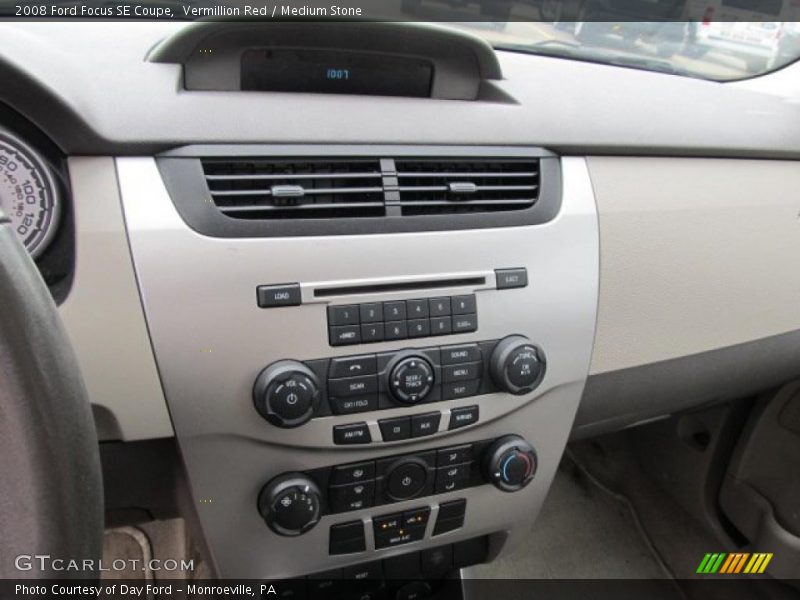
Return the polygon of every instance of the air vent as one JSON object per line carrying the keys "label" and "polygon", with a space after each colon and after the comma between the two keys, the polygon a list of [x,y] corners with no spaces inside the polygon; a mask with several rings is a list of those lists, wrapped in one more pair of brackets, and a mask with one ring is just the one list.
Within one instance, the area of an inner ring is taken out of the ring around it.
{"label": "air vent", "polygon": [[232,158],[202,158],[203,173],[214,205],[227,217],[254,220],[421,216],[443,214],[479,213],[522,210],[536,204],[540,189],[540,162],[538,158],[355,158]]}
{"label": "air vent", "polygon": [[243,219],[292,219],[354,217],[373,217],[385,215],[384,189],[379,159],[203,159],[202,165],[209,192],[216,207],[228,217]]}
{"label": "air vent", "polygon": [[539,186],[539,164],[537,159],[510,160],[506,159],[477,160],[473,159],[404,159],[396,161],[396,169],[399,185],[399,199],[403,215],[422,215],[505,211],[525,209],[533,205],[538,198]]}

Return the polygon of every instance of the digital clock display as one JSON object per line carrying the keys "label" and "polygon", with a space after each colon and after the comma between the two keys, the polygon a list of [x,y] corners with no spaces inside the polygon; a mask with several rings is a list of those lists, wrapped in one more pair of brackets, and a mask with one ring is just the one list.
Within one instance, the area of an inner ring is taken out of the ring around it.
{"label": "digital clock display", "polygon": [[393,96],[430,97],[434,66],[426,60],[386,55],[299,49],[256,49],[247,51],[242,55],[241,76],[241,89],[248,91],[355,94]]}

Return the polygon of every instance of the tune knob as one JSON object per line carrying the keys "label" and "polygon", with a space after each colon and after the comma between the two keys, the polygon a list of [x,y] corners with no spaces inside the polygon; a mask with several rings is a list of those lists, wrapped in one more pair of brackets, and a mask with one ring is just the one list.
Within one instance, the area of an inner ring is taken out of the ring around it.
{"label": "tune knob", "polygon": [[537,466],[537,461],[535,451],[529,443],[519,436],[509,435],[497,440],[489,447],[484,455],[482,466],[483,474],[486,479],[502,491],[511,492],[519,490],[526,486],[534,477]]}
{"label": "tune knob", "polygon": [[258,498],[258,508],[267,525],[276,533],[283,536],[299,536],[313,528],[320,519],[321,495],[320,489],[314,481],[300,473],[288,473],[273,479],[262,488]]}
{"label": "tune knob", "polygon": [[513,335],[505,338],[498,342],[491,355],[490,368],[492,378],[496,385],[508,393],[519,395],[530,392],[540,383],[545,371],[545,362],[543,353],[524,336]]}
{"label": "tune knob", "polygon": [[434,383],[435,377],[433,368],[427,360],[418,356],[409,356],[399,361],[391,370],[388,382],[392,395],[401,402],[408,404],[415,404],[425,398],[431,390]]}
{"label": "tune knob", "polygon": [[292,428],[304,424],[311,418],[319,403],[320,391],[318,380],[315,374],[305,364],[291,360],[282,360],[270,365],[259,374],[254,385],[253,398],[256,409],[265,419],[274,425],[284,428]]}

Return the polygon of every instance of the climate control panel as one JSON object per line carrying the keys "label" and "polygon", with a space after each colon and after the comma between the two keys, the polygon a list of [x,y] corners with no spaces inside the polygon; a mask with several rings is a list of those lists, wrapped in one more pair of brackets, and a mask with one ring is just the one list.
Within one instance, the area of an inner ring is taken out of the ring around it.
{"label": "climate control panel", "polygon": [[343,513],[461,490],[490,483],[506,493],[521,490],[532,481],[537,469],[537,456],[533,446],[517,435],[508,435],[500,438],[353,463],[281,475],[268,482],[262,489],[258,501],[259,510],[266,523],[277,534],[287,536],[300,535],[311,529],[323,515]]}
{"label": "climate control panel", "polygon": [[[502,339],[455,345],[430,347],[304,361],[280,360],[266,367],[257,377],[253,390],[253,401],[258,413],[273,425],[286,428],[297,427],[316,417],[362,413],[405,406],[414,406],[499,392],[521,395],[532,391],[543,379],[546,364],[544,351],[522,335],[513,335]],[[422,415],[409,423],[410,430],[407,435],[402,424],[381,426],[384,441],[394,441],[433,433],[438,430],[438,421],[425,423]],[[365,443],[369,431],[358,434],[342,435],[339,443]],[[468,414],[460,425],[470,424]]]}

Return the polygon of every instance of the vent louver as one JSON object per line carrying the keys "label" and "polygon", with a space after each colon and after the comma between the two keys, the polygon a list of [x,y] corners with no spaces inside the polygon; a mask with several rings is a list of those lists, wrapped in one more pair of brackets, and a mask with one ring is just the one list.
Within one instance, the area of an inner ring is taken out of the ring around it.
{"label": "vent louver", "polygon": [[539,182],[538,161],[534,159],[516,160],[471,160],[412,159],[395,161],[399,187],[399,197],[403,215],[449,214],[456,213],[505,211],[524,209],[533,205],[538,198]]}
{"label": "vent louver", "polygon": [[521,210],[533,206],[539,197],[540,183],[539,159],[535,158],[401,158],[320,158],[304,159],[240,158],[203,158],[202,166],[209,192],[217,210],[232,218],[261,220],[280,219],[311,219],[396,216],[412,216]]}
{"label": "vent louver", "polygon": [[243,159],[203,159],[202,165],[208,188],[215,205],[224,214],[230,217],[248,219],[290,219],[381,216],[385,214],[384,191],[379,159]]}

